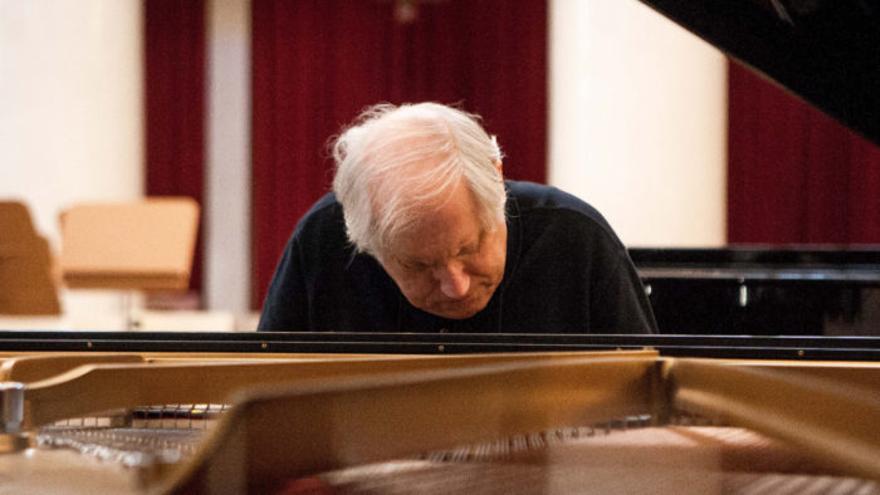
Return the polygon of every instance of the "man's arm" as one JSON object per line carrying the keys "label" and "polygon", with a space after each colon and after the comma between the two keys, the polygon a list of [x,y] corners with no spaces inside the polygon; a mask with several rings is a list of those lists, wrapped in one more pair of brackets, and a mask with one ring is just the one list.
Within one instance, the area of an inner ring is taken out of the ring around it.
{"label": "man's arm", "polygon": [[298,241],[295,236],[289,240],[282,257],[275,272],[266,297],[257,331],[309,331],[308,318],[308,297],[307,293]]}
{"label": "man's arm", "polygon": [[593,298],[593,333],[646,334],[659,333],[654,315],[640,279],[632,263],[626,255],[622,254],[620,260],[601,283]]}

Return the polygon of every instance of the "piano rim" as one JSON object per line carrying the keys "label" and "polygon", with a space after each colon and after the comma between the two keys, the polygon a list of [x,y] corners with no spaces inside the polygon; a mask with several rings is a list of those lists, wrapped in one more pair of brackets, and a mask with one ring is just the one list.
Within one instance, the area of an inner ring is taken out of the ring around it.
{"label": "piano rim", "polygon": [[122,352],[242,354],[264,355],[298,353],[379,354],[423,354],[444,355],[464,353],[526,352],[655,349],[663,356],[719,358],[866,361],[880,361],[880,337],[709,335],[643,335],[526,333],[514,334],[492,333],[296,332],[239,332],[117,331],[26,331],[8,330],[0,332],[0,358],[32,353],[59,352]]}

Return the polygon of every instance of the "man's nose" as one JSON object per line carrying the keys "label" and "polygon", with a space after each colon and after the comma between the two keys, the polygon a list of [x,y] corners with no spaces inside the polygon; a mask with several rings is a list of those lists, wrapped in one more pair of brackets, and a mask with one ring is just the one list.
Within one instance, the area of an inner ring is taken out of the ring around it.
{"label": "man's nose", "polygon": [[470,276],[465,272],[464,267],[461,263],[451,262],[445,266],[437,269],[436,275],[440,282],[441,286],[441,290],[444,295],[452,299],[462,299],[467,295],[470,284]]}

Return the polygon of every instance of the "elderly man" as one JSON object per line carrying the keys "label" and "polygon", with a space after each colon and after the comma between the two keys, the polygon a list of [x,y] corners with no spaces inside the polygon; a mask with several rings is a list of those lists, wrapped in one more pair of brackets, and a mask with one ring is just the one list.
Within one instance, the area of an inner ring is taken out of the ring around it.
{"label": "elderly man", "polygon": [[472,115],[434,102],[400,106],[382,105],[372,107],[334,141],[333,152],[337,168],[332,192],[321,198],[299,222],[283,254],[266,298],[258,330],[271,331],[585,333],[650,333],[657,330],[652,311],[625,248],[600,214],[586,203],[553,187],[503,180],[500,148]]}

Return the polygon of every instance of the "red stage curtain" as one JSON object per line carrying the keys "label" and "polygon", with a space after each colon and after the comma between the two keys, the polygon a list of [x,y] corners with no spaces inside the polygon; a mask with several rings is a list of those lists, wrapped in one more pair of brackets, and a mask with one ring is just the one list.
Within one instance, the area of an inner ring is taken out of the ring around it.
{"label": "red stage curtain", "polygon": [[[145,45],[146,163],[146,194],[151,196],[162,195],[179,195],[192,197],[203,207],[205,103],[205,25],[204,1],[200,0],[145,0],[143,4],[145,21],[144,41]],[[191,289],[198,291],[202,287],[201,238],[199,234],[191,280]]]}
{"label": "red stage curtain", "polygon": [[729,79],[728,242],[733,243],[768,243],[857,244],[880,243],[880,148],[807,104],[735,63],[730,63]]}
{"label": "red stage curtain", "polygon": [[[333,174],[327,150],[328,139],[368,105],[384,101],[399,103],[429,100],[460,104],[467,110],[481,114],[488,131],[497,135],[506,155],[505,172],[509,177],[543,182],[546,177],[546,147],[547,9],[545,1],[463,0],[394,2],[389,0],[254,0],[252,4],[253,122],[253,305],[260,307],[280,253],[297,220],[315,200],[328,190]],[[394,18],[404,6],[415,6],[416,17],[406,24]]]}

